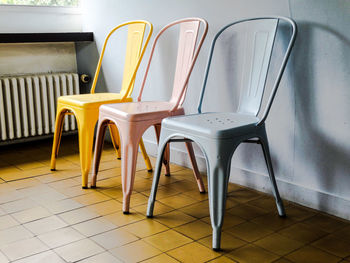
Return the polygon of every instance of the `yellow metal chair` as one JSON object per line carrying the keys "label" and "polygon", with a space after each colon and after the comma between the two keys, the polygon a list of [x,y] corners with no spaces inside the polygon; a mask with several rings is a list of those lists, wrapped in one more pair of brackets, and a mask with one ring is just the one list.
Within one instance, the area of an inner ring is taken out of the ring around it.
{"label": "yellow metal chair", "polygon": [[[114,28],[107,36],[104,43],[98,63],[90,93],[90,94],[63,96],[59,97],[57,104],[57,110],[51,160],[51,171],[56,170],[56,158],[58,154],[62,131],[63,122],[65,115],[74,115],[77,121],[79,141],[80,160],[82,176],[82,188],[86,189],[88,186],[88,176],[91,164],[94,134],[94,130],[99,114],[99,107],[103,104],[113,103],[132,102],[131,96],[137,71],[151,36],[153,29],[152,24],[146,21],[140,21],[132,21],[121,24]],[[127,27],[128,32],[126,49],[126,53],[122,86],[120,93],[95,93],[95,89],[107,43],[111,35],[116,31],[123,27]],[[117,156],[120,159],[119,144],[119,137],[118,130],[114,127],[110,125],[110,130],[113,144],[116,150]],[[148,171],[152,171],[152,167],[144,146],[143,142],[141,139],[140,146]],[[143,41],[146,27],[148,27],[148,31],[146,39],[143,45]]]}

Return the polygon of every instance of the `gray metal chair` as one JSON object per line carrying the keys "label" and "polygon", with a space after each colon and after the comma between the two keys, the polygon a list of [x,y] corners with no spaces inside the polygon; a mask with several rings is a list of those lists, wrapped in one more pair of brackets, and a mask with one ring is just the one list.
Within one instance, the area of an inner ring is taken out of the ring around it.
{"label": "gray metal chair", "polygon": [[[296,38],[297,28],[293,20],[283,17],[262,17],[241,20],[227,25],[217,33],[212,43],[203,86],[201,93],[197,114],[167,118],[162,121],[162,129],[159,142],[158,155],[151,193],[148,204],[147,217],[153,217],[154,206],[161,169],[162,159],[167,143],[174,142],[192,141],[197,143],[203,152],[207,162],[207,168],[210,217],[213,230],[213,241],[212,246],[214,250],[220,249],[221,233],[225,209],[226,198],[230,172],[231,159],[235,150],[240,143],[257,143],[261,145],[265,158],[279,215],[284,218],[285,214],[284,206],[279,194],[272,166],[265,126],[265,121],[268,115],[283,73]],[[243,67],[241,84],[244,88],[240,94],[239,105],[237,112],[202,113],[202,104],[215,46],[219,38],[225,30],[234,26],[241,25],[244,23],[245,42],[243,42],[245,51]],[[272,87],[266,106],[262,109],[262,104],[271,57],[275,42],[277,30],[281,25],[291,27],[291,33],[287,40],[288,45],[283,55],[277,76]],[[253,25],[252,31],[247,29]]]}

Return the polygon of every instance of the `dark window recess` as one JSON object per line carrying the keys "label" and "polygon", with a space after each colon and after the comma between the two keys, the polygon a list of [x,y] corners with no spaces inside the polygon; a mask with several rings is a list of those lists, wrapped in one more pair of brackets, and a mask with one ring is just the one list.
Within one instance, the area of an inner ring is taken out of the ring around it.
{"label": "dark window recess", "polygon": [[74,42],[93,41],[93,32],[70,32],[68,33],[0,33],[0,43],[24,43],[45,42]]}

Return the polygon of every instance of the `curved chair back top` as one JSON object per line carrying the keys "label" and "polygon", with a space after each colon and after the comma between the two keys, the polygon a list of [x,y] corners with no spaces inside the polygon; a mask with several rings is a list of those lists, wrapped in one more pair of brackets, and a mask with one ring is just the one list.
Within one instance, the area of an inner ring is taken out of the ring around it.
{"label": "curved chair back top", "polygon": [[[155,38],[144,77],[138,98],[138,101],[141,101],[143,90],[147,77],[154,52],[156,46],[160,36],[168,29],[173,26],[180,24],[180,29],[178,45],[177,59],[174,79],[173,90],[170,102],[174,104],[172,111],[176,110],[183,102],[185,97],[188,81],[199,53],[200,49],[207,34],[208,28],[208,23],[204,19],[198,18],[186,18],[184,19],[178,20],[171,23],[162,28]],[[199,33],[201,23],[204,27],[198,42],[197,40]]]}
{"label": "curved chair back top", "polygon": [[[268,114],[287,63],[291,51],[294,44],[297,32],[297,28],[294,21],[284,17],[273,16],[269,17],[263,17],[244,19],[228,24],[217,33],[212,42],[203,85],[199,101],[198,112],[201,113],[202,104],[212,59],[216,42],[222,33],[227,29],[237,25],[245,23],[250,26],[255,27],[245,31],[244,48],[244,57],[242,65],[242,88],[239,101],[238,110],[239,113],[249,114],[257,116],[261,111],[261,106],[265,88],[270,62],[275,41],[276,32],[280,24],[280,19],[286,22],[292,27],[292,32],[279,70],[266,106],[259,124],[264,122]],[[250,21],[258,21],[260,22],[249,25]]]}
{"label": "curved chair back top", "polygon": [[[123,78],[122,85],[120,93],[122,96],[122,100],[131,95],[133,89],[137,71],[140,64],[146,48],[148,44],[153,31],[153,26],[150,22],[141,20],[136,20],[123,23],[112,29],[107,36],[104,42],[101,53],[98,63],[93,82],[90,93],[94,93],[96,86],[102,63],[107,44],[109,39],[114,32],[123,27],[127,26],[128,33],[127,40],[124,68]],[[145,42],[143,43],[144,35],[147,26],[149,28]]]}

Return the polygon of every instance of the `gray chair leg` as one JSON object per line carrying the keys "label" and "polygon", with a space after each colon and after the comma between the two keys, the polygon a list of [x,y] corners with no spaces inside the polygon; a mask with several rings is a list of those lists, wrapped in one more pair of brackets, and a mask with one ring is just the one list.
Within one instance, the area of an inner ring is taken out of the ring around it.
{"label": "gray chair leg", "polygon": [[228,154],[224,156],[223,152],[216,154],[215,151],[211,151],[207,161],[208,163],[208,178],[209,200],[209,204],[211,223],[213,232],[212,235],[212,246],[213,250],[220,250],[221,238],[221,231],[223,223],[226,203],[228,183],[230,171],[230,157]]}
{"label": "gray chair leg", "polygon": [[279,216],[281,217],[285,217],[286,215],[283,202],[280,196],[274,174],[271,158],[269,148],[268,141],[265,131],[263,135],[263,136],[260,137],[260,140],[261,144],[268,170],[269,174],[270,182],[271,180],[273,194],[275,198]]}
{"label": "gray chair leg", "polygon": [[163,144],[158,146],[158,153],[156,163],[156,168],[154,172],[153,182],[152,183],[152,187],[148,202],[147,212],[147,216],[148,218],[152,218],[153,217],[154,205],[155,203],[157,190],[161,173],[162,163],[165,150],[165,149],[167,146],[167,142],[159,142]]}

